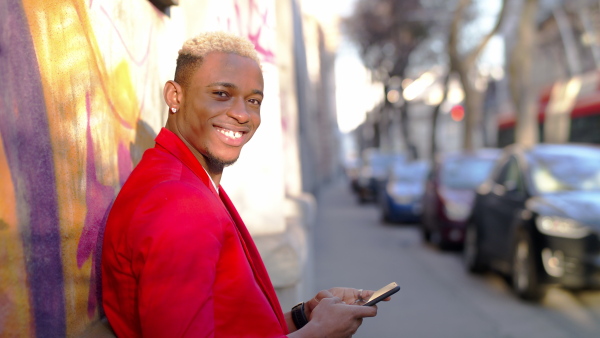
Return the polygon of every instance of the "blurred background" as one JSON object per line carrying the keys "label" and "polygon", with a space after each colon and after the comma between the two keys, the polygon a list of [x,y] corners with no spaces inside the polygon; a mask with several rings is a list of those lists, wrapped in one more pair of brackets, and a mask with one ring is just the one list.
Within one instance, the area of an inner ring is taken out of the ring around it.
{"label": "blurred background", "polygon": [[403,288],[390,303],[381,303],[378,317],[366,320],[356,337],[600,337],[600,135],[600,2],[589,0],[245,0],[108,0],[4,0],[0,1],[0,235],[0,336],[94,336],[103,316],[99,275],[102,236],[106,213],[124,181],[167,120],[167,108],[162,98],[162,86],[173,76],[178,49],[185,40],[205,31],[224,30],[249,38],[259,52],[266,84],[261,127],[234,166],[226,168],[222,185],[236,205],[260,249],[284,310],[313,296],[318,290],[335,286],[376,289],[394,280]]}

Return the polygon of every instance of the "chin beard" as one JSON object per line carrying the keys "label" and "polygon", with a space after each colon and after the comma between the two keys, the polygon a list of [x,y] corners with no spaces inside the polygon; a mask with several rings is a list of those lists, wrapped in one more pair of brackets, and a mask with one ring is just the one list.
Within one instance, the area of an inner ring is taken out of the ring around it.
{"label": "chin beard", "polygon": [[227,161],[220,159],[213,155],[214,154],[209,153],[203,157],[206,159],[206,163],[208,167],[207,170],[210,172],[217,173],[221,173],[225,167],[232,165],[237,161],[237,158],[233,160]]}

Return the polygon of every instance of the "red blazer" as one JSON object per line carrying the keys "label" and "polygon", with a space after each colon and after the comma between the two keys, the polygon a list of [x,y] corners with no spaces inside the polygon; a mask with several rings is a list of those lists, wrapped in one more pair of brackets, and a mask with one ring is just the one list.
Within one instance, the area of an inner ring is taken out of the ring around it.
{"label": "red blazer", "polygon": [[122,188],[113,205],[109,215],[103,241],[102,268],[103,306],[109,322],[118,337],[281,337],[288,333],[285,319],[265,267],[250,235],[231,201],[222,189],[217,193],[204,169],[186,146],[175,134],[163,128],[156,139],[156,146],[147,151]]}

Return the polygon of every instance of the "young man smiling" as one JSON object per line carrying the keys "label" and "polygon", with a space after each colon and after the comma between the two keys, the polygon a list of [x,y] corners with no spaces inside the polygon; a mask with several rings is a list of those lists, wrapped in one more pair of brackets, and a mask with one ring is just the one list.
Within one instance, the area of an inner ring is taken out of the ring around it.
{"label": "young man smiling", "polygon": [[187,41],[179,52],[175,78],[164,85],[164,97],[170,111],[166,125],[156,138],[156,146],[146,151],[141,161],[122,188],[110,212],[104,236],[102,259],[103,304],[109,322],[118,337],[282,337],[347,337],[352,335],[361,324],[362,318],[376,315],[377,308],[353,305],[374,292],[345,288],[334,288],[322,291],[309,301],[284,314],[281,309],[269,277],[251,237],[225,191],[219,186],[224,167],[236,161],[243,146],[249,141],[260,125],[260,109],[263,98],[263,79],[259,61],[253,45],[247,40],[230,34],[216,32],[204,34]]}

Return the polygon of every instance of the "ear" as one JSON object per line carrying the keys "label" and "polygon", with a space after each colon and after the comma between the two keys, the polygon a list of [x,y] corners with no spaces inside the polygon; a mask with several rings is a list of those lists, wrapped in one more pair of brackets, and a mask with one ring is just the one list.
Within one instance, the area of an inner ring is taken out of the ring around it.
{"label": "ear", "polygon": [[164,99],[169,108],[169,109],[174,108],[179,110],[182,97],[182,87],[175,81],[170,80],[165,83],[163,93]]}

